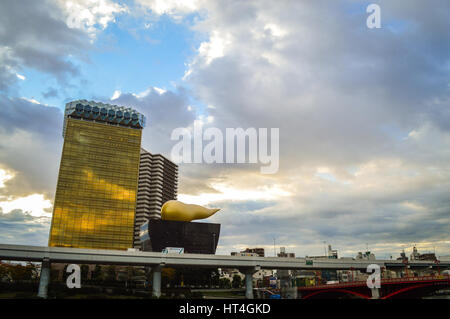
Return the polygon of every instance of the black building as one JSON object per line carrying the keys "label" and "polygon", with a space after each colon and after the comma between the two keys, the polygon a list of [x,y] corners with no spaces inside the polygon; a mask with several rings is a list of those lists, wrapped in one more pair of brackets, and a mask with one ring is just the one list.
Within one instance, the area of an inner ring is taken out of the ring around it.
{"label": "black building", "polygon": [[211,254],[215,254],[220,234],[220,224],[197,222],[172,221],[166,220],[151,219],[140,226],[140,232],[141,250],[146,251],[152,251],[159,252],[168,247],[184,248],[184,253]]}

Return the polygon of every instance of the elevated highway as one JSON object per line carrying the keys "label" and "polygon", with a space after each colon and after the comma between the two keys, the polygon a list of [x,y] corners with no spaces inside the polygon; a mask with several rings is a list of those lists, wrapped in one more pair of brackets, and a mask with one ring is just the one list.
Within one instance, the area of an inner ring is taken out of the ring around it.
{"label": "elevated highway", "polygon": [[[352,269],[365,271],[370,264],[376,264],[387,269],[393,269],[405,267],[403,261],[393,260],[350,260],[334,259],[314,260],[305,258],[263,257],[216,255],[190,254],[167,254],[156,252],[128,251],[118,250],[104,250],[69,248],[55,247],[11,245],[0,244],[0,260],[8,260],[40,262],[45,259],[58,263],[102,264],[125,265],[155,266],[162,265],[173,267],[182,266],[212,267],[225,268],[236,268],[241,269],[258,267],[260,269],[284,269],[289,270],[300,269],[323,270],[321,269],[339,270]],[[407,264],[412,268],[437,267],[433,261],[412,261]],[[450,268],[450,261],[439,263],[442,268]]]}
{"label": "elevated highway", "polygon": [[[254,272],[263,269],[294,270],[341,270],[352,269],[366,272],[367,266],[371,264],[377,264],[382,268],[395,270],[404,268],[405,264],[401,261],[393,260],[373,260],[321,259],[266,257],[215,255],[191,254],[167,254],[156,252],[128,251],[118,250],[101,250],[55,247],[12,245],[0,244],[0,260],[6,260],[42,262],[42,268],[39,292],[39,296],[46,297],[50,273],[50,263],[99,264],[123,265],[132,266],[150,266],[153,270],[153,292],[156,296],[160,296],[161,268],[166,266],[173,267],[181,267],[185,266],[198,267],[237,268],[246,275],[247,298],[252,298],[252,276]],[[432,261],[412,261],[407,264],[410,269],[431,268],[439,267],[443,269],[450,267],[449,261],[438,264]]]}

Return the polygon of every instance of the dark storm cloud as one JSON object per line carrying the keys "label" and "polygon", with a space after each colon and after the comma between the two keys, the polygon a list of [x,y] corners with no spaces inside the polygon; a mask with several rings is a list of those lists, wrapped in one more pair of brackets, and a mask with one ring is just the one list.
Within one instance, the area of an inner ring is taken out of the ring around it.
{"label": "dark storm cloud", "polygon": [[[289,8],[269,2],[265,7],[253,5],[229,6],[240,18],[238,24],[228,25],[227,10],[216,11],[199,26],[223,34],[231,34],[232,42],[225,47],[225,54],[206,65],[202,62],[194,63],[190,80],[202,100],[215,106],[210,112],[222,127],[280,127],[282,161],[288,162],[281,167],[291,166],[293,157],[302,162],[331,162],[345,164],[356,163],[391,153],[396,146],[391,132],[385,127],[393,127],[402,135],[428,120],[440,122],[440,127],[450,127],[447,122],[448,89],[449,70],[442,65],[448,65],[448,54],[443,53],[450,51],[450,41],[444,30],[450,28],[449,15],[441,12],[450,12],[448,3],[436,1],[431,4],[416,1],[403,11],[386,2],[382,4],[383,18],[412,21],[413,27],[398,34],[387,26],[377,30],[370,30],[365,26],[366,13],[362,4],[358,14],[348,15],[346,7],[334,2],[315,1],[290,3]],[[282,37],[267,37],[264,32],[265,24],[277,24],[288,32]],[[246,19],[248,13],[256,10],[258,19]],[[422,22],[436,19],[440,22]]]}
{"label": "dark storm cloud", "polygon": [[0,132],[11,134],[15,130],[24,130],[34,134],[47,135],[50,139],[54,136],[59,135],[62,129],[62,125],[63,115],[60,109],[56,107],[47,106],[40,104],[32,103],[24,99],[18,98],[10,98],[0,95]]}
{"label": "dark storm cloud", "polygon": [[[233,210],[225,203],[220,203],[223,212],[214,215],[212,222],[218,222],[222,224],[220,245],[229,249],[234,245],[239,244],[251,246],[271,246],[275,237],[278,246],[292,246],[289,250],[301,255],[321,254],[322,250],[317,248],[325,241],[344,249],[358,246],[361,251],[367,242],[372,245],[391,243],[405,243],[410,244],[425,241],[434,241],[438,242],[443,239],[442,234],[447,234],[450,230],[448,217],[445,221],[432,220],[433,214],[417,212],[403,208],[384,206],[379,207],[379,211],[367,210],[356,210],[340,211],[337,215],[325,213],[326,205],[324,205],[324,211],[310,212],[303,210],[298,210],[291,216],[284,216],[285,209],[278,206],[273,206],[269,209],[275,213],[267,214],[262,211],[250,213],[252,210]],[[395,248],[392,252],[398,254]],[[446,216],[450,215],[449,209]],[[315,249],[310,249],[316,245]]]}
{"label": "dark storm cloud", "polygon": [[[280,173],[274,177],[261,180],[262,185],[273,181],[283,189],[292,191],[292,195],[256,210],[244,200],[242,206],[225,202],[211,202],[212,206],[222,207],[222,211],[211,218],[223,225],[220,245],[226,250],[236,245],[270,245],[275,236],[279,245],[294,245],[298,253],[321,253],[324,241],[330,241],[343,248],[352,249],[369,243],[383,245],[411,244],[415,242],[441,242],[447,240],[450,229],[448,194],[450,190],[448,167],[450,159],[447,150],[450,144],[449,89],[450,5],[447,1],[421,2],[379,1],[382,12],[382,29],[369,30],[366,26],[366,5],[357,1],[337,2],[325,1],[303,2],[217,2],[201,2],[208,14],[193,27],[210,36],[210,40],[203,43],[198,55],[191,62],[187,79],[197,99],[212,107],[206,111],[215,118],[210,125],[224,129],[228,127],[280,127]],[[187,194],[215,193],[207,190],[212,181],[237,184],[244,191],[256,188],[252,183],[254,167],[240,167],[229,165],[185,165],[189,184],[203,187],[180,187]],[[316,175],[318,167],[326,167],[336,181],[320,181]],[[233,167],[240,174],[232,174]]]}
{"label": "dark storm cloud", "polygon": [[43,97],[47,98],[45,99],[56,97],[60,96],[59,95],[58,90],[54,88],[50,87],[46,91],[42,93]]}
{"label": "dark storm cloud", "polygon": [[28,213],[18,209],[12,211],[6,214],[2,213],[0,208],[0,242],[3,244],[17,244],[41,246],[46,246],[48,242],[48,235],[50,222],[50,218],[34,217]]}
{"label": "dark storm cloud", "polygon": [[61,149],[63,140],[62,133],[63,114],[58,108],[29,102],[20,98],[10,98],[0,95],[0,162],[2,167],[14,171],[16,176],[5,183],[5,188],[0,188],[0,194],[18,196],[23,196],[33,193],[43,193],[52,200],[55,188]]}
{"label": "dark storm cloud", "polygon": [[188,110],[188,95],[184,88],[178,88],[176,92],[170,91],[159,93],[154,88],[149,88],[149,90],[139,96],[129,93],[122,93],[119,98],[109,102],[114,104],[125,105],[134,108],[146,116],[146,126],[143,131],[142,146],[152,153],[160,153],[169,158],[171,149],[174,144],[170,139],[172,131],[176,128],[189,126],[195,120],[195,114]]}

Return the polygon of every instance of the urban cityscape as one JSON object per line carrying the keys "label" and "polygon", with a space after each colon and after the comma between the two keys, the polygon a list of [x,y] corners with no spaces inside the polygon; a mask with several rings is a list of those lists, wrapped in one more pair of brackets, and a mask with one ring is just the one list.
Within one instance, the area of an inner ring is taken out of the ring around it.
{"label": "urban cityscape", "polygon": [[49,0],[44,2],[4,0],[0,6],[0,299],[51,299],[226,300],[256,299],[269,306],[274,299],[327,300],[450,299],[449,123],[449,3],[437,0],[431,6],[415,0],[406,8],[398,2],[305,2],[291,3],[253,2],[120,0]]}
{"label": "urban cityscape", "polygon": [[[62,247],[93,250],[99,253],[103,250],[110,250],[132,252],[156,252],[164,254],[215,254],[220,238],[220,225],[194,222],[189,219],[169,218],[169,209],[177,215],[186,213],[183,204],[177,201],[178,165],[159,154],[153,154],[141,147],[142,131],[145,127],[145,116],[130,108],[84,100],[76,100],[66,104],[63,129],[64,140],[48,244],[49,247]],[[165,266],[165,262],[152,266],[120,265],[102,265],[91,262],[87,255],[81,261],[89,262],[80,266],[80,278],[94,290],[104,281],[109,290],[140,297],[164,297],[249,298],[308,298],[315,295],[328,294],[324,288],[334,287],[330,297],[339,298],[340,294],[366,298],[380,298],[380,292],[365,295],[360,293],[358,285],[366,285],[370,274],[360,267],[379,261],[384,265],[380,278],[390,283],[390,288],[383,297],[394,296],[405,287],[405,278],[418,287],[410,291],[422,297],[421,282],[428,292],[430,282],[435,284],[433,291],[445,296],[448,292],[445,285],[450,283],[450,256],[438,256],[433,252],[419,253],[415,245],[409,258],[403,250],[395,260],[400,263],[388,266],[393,257],[388,261],[378,260],[372,251],[359,252],[353,257],[340,257],[338,251],[329,244],[322,255],[304,257],[305,266],[313,266],[321,261],[337,261],[333,268],[323,267],[311,269],[272,269],[262,268],[257,259],[268,257],[264,248],[250,248],[229,254],[236,259],[250,257],[253,266],[207,268],[208,272],[194,267],[195,263],[188,263],[175,267]],[[39,279],[38,296],[44,298],[52,297],[57,298],[68,281],[68,263],[52,262],[49,257],[42,257],[41,268],[29,263],[25,266],[2,262],[2,282],[8,284],[26,278],[28,282]],[[16,249],[12,246],[0,247],[0,257],[19,261],[15,251],[25,249],[19,245]],[[274,243],[274,258],[296,259],[295,253],[289,252],[283,247],[276,248]],[[354,293],[335,293],[340,287],[347,292],[352,283],[356,286]],[[210,217],[217,209],[198,218]],[[194,210],[208,209],[194,204]]]}

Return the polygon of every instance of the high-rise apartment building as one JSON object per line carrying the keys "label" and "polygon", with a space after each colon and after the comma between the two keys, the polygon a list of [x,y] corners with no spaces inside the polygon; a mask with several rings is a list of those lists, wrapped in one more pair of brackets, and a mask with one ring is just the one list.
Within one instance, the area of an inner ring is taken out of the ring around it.
{"label": "high-rise apartment building", "polygon": [[142,148],[140,155],[140,160],[139,179],[136,210],[134,244],[134,248],[140,248],[140,226],[150,219],[160,219],[160,211],[163,204],[168,201],[177,199],[178,166],[160,154],[152,154]]}
{"label": "high-rise apartment building", "polygon": [[142,129],[145,124],[145,117],[134,110],[129,108],[83,100],[66,103],[63,133],[64,141],[54,205],[49,241],[49,246],[103,249],[125,249],[133,247],[133,236],[138,180]]}

